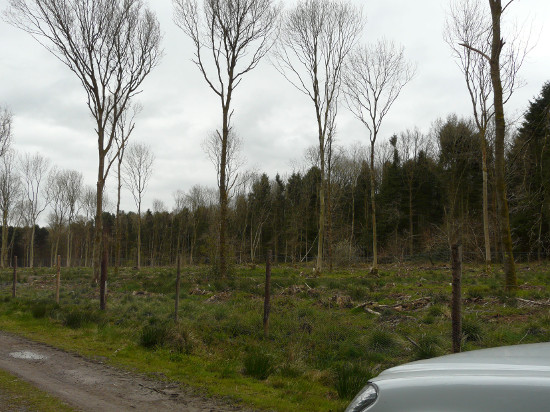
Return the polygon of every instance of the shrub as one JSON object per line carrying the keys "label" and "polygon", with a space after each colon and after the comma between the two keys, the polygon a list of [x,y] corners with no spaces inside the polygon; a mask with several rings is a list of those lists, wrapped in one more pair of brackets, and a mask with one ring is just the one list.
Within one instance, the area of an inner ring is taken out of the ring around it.
{"label": "shrub", "polygon": [[69,308],[64,311],[63,324],[68,327],[74,329],[78,329],[86,324],[93,323],[99,324],[103,322],[103,315],[97,311],[93,309],[89,308],[84,308],[72,307],[74,308]]}
{"label": "shrub", "polygon": [[417,345],[419,345],[415,347],[415,356],[418,360],[431,358],[437,356],[439,353],[440,348],[439,347],[439,338],[434,335],[424,335],[418,340]]}
{"label": "shrub", "polygon": [[152,323],[154,324],[145,325],[142,329],[139,339],[139,344],[146,348],[152,348],[164,345],[167,339],[168,335],[168,329],[167,324],[163,323]]}
{"label": "shrub", "polygon": [[32,316],[37,319],[44,318],[46,315],[48,313],[57,306],[55,303],[44,300],[32,303],[30,308]]}
{"label": "shrub", "polygon": [[273,357],[269,354],[259,349],[252,349],[245,355],[244,362],[244,373],[257,379],[261,380],[265,380],[273,372],[274,368],[274,362]]}
{"label": "shrub", "polygon": [[167,345],[172,349],[178,353],[188,355],[192,354],[195,344],[195,340],[192,333],[190,332],[189,328],[184,325],[179,324],[172,327],[173,328],[168,328],[166,332],[166,336],[164,338],[164,342],[159,342],[159,345],[163,343]]}
{"label": "shrub", "polygon": [[369,340],[369,347],[373,350],[380,352],[389,352],[393,350],[397,346],[397,342],[395,338],[392,334],[382,330],[376,330],[371,336]]}
{"label": "shrub", "polygon": [[336,390],[340,399],[352,399],[373,375],[371,371],[364,368],[359,365],[349,363],[345,363],[337,367],[335,371],[335,378],[334,387]]}
{"label": "shrub", "polygon": [[476,319],[468,318],[464,318],[462,324],[462,335],[464,340],[468,342],[480,342],[483,337],[483,330],[481,325]]}

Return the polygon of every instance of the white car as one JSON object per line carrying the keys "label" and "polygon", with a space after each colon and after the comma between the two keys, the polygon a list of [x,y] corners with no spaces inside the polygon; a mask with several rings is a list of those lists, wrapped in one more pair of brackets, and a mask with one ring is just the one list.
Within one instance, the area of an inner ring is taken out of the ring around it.
{"label": "white car", "polygon": [[478,350],[418,361],[388,369],[372,380],[361,391],[347,408],[346,412],[504,412],[520,411],[525,412],[550,412],[550,343],[539,343]]}

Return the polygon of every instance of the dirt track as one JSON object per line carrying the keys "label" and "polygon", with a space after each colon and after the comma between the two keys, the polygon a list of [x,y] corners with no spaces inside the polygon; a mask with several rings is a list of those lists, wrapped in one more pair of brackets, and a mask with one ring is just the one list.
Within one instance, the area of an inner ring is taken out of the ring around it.
{"label": "dirt track", "polygon": [[79,410],[112,412],[131,411],[190,411],[244,411],[244,409],[225,404],[220,401],[198,397],[187,392],[178,386],[150,380],[142,376],[119,370],[52,347],[0,331],[0,368],[33,384],[39,388],[65,401]]}

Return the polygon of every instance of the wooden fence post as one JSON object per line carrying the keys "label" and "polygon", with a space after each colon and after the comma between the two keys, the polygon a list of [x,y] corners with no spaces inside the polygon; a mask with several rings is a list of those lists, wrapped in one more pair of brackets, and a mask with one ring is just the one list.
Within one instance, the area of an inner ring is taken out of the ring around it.
{"label": "wooden fence post", "polygon": [[264,336],[267,338],[269,335],[269,325],[270,303],[271,276],[271,250],[268,250],[266,260],[266,278],[265,283],[264,306],[264,314],[263,318]]}
{"label": "wooden fence post", "polygon": [[175,307],[175,322],[177,323],[179,319],[178,313],[179,307],[180,290],[181,268],[181,256],[178,252],[176,266],[177,264],[176,285]]}
{"label": "wooden fence post", "polygon": [[60,298],[59,300],[60,290],[60,273],[61,257],[59,254],[57,257],[57,267],[56,286],[56,302],[59,306]]}
{"label": "wooden fence post", "polygon": [[452,347],[453,353],[457,353],[461,351],[462,330],[461,309],[462,304],[461,299],[461,286],[462,264],[462,246],[458,244],[454,244],[451,246],[452,268],[452,310],[451,314],[452,318]]}
{"label": "wooden fence post", "polygon": [[16,296],[16,292],[17,274],[17,256],[14,256],[13,278],[12,293],[12,297],[15,298]]}

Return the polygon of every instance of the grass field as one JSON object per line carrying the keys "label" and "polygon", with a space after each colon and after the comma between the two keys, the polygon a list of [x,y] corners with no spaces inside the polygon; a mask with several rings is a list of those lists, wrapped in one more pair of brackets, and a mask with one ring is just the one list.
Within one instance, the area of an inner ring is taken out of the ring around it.
{"label": "grass field", "polygon": [[[11,298],[11,271],[1,271],[0,329],[11,331],[87,356],[99,358],[115,365],[150,374],[158,378],[178,381],[210,395],[223,396],[253,407],[281,411],[340,411],[367,380],[385,368],[405,362],[450,353],[450,317],[451,275],[448,266],[402,266],[384,266],[377,277],[370,276],[366,268],[334,272],[317,277],[310,276],[312,268],[281,266],[273,268],[270,328],[269,338],[264,338],[262,323],[265,268],[236,267],[233,278],[225,280],[209,279],[210,267],[188,267],[183,269],[178,325],[173,322],[175,268],[122,269],[119,275],[109,274],[107,311],[99,312],[98,289],[92,282],[90,269],[63,269],[60,306],[54,303],[54,269],[19,270],[18,298]],[[519,265],[520,290],[514,298],[502,293],[502,275],[497,269],[489,276],[478,266],[465,266],[463,273],[463,350],[550,340],[550,290],[548,286],[549,264]]]}

